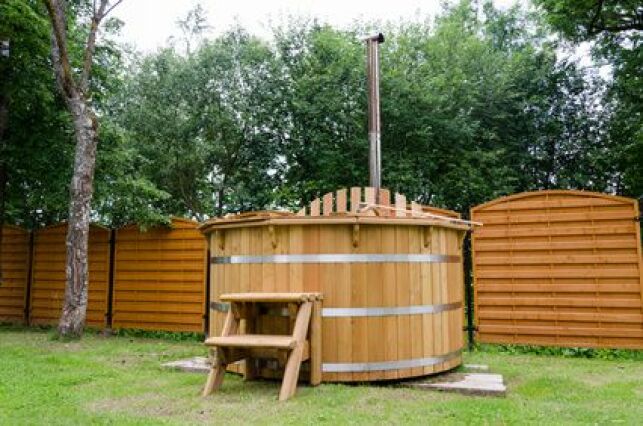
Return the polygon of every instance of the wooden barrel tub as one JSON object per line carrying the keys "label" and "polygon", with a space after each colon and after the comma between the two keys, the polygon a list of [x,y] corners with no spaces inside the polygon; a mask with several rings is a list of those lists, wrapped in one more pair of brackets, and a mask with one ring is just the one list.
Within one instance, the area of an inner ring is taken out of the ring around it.
{"label": "wooden barrel tub", "polygon": [[[369,217],[355,215],[311,217],[259,212],[253,215],[236,216],[208,221],[201,228],[208,238],[210,251],[210,335],[220,334],[227,307],[219,301],[220,294],[239,292],[319,292],[323,293],[322,326],[322,382],[375,381],[416,377],[452,369],[460,364],[463,344],[463,293],[462,238],[468,228],[462,225],[441,223],[427,218]],[[289,323],[283,311],[265,312],[260,329],[267,334],[286,334]],[[276,377],[280,374],[276,361],[268,361],[259,367],[259,376]]]}

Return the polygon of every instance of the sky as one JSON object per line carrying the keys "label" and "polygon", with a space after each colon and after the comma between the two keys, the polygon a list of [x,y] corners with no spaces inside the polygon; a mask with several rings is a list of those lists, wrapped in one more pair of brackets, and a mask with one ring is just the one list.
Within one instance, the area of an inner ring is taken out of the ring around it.
{"label": "sky", "polygon": [[[433,16],[440,12],[442,0],[262,0],[199,0],[125,0],[114,10],[113,15],[125,23],[121,36],[122,40],[145,52],[151,52],[164,45],[169,37],[178,33],[176,21],[186,16],[189,10],[200,4],[206,9],[212,36],[219,34],[237,23],[252,33],[262,37],[269,37],[269,23],[281,23],[289,16],[314,17],[338,27],[346,26],[355,20],[374,21],[396,21],[402,18],[409,20],[424,20],[428,15]],[[495,0],[496,7],[507,8],[518,0]]]}

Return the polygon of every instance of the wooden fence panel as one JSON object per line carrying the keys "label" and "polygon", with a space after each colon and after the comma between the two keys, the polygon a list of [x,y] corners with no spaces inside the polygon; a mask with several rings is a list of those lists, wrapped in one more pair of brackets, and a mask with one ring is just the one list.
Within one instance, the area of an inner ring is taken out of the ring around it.
{"label": "wooden fence panel", "polygon": [[113,327],[173,331],[185,331],[202,332],[204,328],[205,296],[206,240],[197,229],[198,223],[183,219],[173,219],[171,228],[158,227],[142,233],[136,224],[116,231],[113,301]]}
{"label": "wooden fence panel", "polygon": [[1,261],[0,266],[2,273],[0,284],[0,322],[5,322],[20,323],[24,322],[25,307],[29,265],[29,232],[19,227],[7,225],[3,226],[3,238],[0,256]]}
{"label": "wooden fence panel", "polygon": [[[61,314],[65,285],[66,240],[67,224],[63,223],[34,231],[34,251],[30,309],[30,323],[37,325],[52,325],[57,324]],[[109,230],[97,225],[90,225],[88,260],[89,264],[89,280],[87,318],[87,325],[100,328],[104,327],[107,308],[110,253],[109,248]]]}
{"label": "wooden fence panel", "polygon": [[574,347],[643,348],[643,288],[639,215],[637,202],[632,199],[582,191],[540,191],[504,197],[472,208],[471,219],[484,224],[474,231],[472,238],[475,302],[475,316],[481,342],[545,345]]}

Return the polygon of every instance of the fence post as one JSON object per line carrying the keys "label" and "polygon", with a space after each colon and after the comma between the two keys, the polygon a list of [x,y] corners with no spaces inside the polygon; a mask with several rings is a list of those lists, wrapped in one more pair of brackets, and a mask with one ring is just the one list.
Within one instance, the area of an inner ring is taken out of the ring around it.
{"label": "fence post", "polygon": [[472,277],[472,264],[471,233],[465,238],[463,250],[464,260],[463,265],[464,271],[464,278],[467,319],[467,325],[466,327],[468,339],[468,346],[469,350],[472,350],[474,346],[474,324],[473,319],[474,311]]}
{"label": "fence post", "polygon": [[25,294],[24,309],[23,320],[25,325],[28,326],[30,325],[31,313],[31,290],[33,278],[34,249],[34,231],[30,229],[29,234],[28,252],[27,261],[27,279],[25,285]]}
{"label": "fence post", "polygon": [[112,329],[113,311],[113,302],[114,280],[115,249],[115,241],[116,229],[110,229],[109,240],[109,260],[108,283],[107,306],[105,317],[105,325],[106,329],[110,330]]}

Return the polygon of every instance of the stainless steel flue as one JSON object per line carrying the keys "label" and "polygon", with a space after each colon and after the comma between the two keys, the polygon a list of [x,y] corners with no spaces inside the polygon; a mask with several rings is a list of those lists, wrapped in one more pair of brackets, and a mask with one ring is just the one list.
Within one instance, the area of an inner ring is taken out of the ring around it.
{"label": "stainless steel flue", "polygon": [[381,32],[365,39],[367,50],[367,69],[368,91],[368,113],[369,159],[369,166],[370,186],[374,187],[378,204],[379,202],[379,192],[381,185],[381,144],[380,121],[379,88],[379,44],[384,42],[384,36]]}

